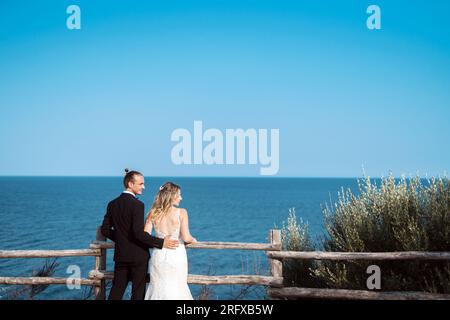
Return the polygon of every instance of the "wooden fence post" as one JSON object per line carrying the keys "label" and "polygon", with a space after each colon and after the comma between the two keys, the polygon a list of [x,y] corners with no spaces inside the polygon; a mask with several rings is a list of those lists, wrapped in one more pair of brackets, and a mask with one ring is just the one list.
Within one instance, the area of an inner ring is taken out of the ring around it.
{"label": "wooden fence post", "polygon": [[[95,270],[97,271],[102,270],[102,272],[106,270],[106,260],[107,250],[101,247],[100,252],[101,250],[101,255],[95,258]],[[105,279],[101,279],[100,284],[100,286],[95,286],[94,288],[95,296],[96,300],[105,300],[106,298],[106,281]],[[99,241],[106,241],[106,237],[101,233],[100,227],[97,228],[96,236],[96,240]]]}
{"label": "wooden fence post", "polygon": [[[274,246],[274,251],[281,251],[282,249],[281,236],[281,231],[277,229],[271,229],[269,233],[269,240],[270,244]],[[282,261],[281,261],[277,259],[269,259],[270,265],[271,276],[276,277],[283,277],[282,268]]]}
{"label": "wooden fence post", "polygon": [[[269,232],[269,240],[270,244],[274,246],[274,251],[281,251],[282,249],[281,235],[281,231],[277,229],[271,229]],[[274,277],[283,277],[282,266],[282,260],[275,259],[271,258],[269,258],[271,276]],[[271,295],[271,291],[274,287],[269,287],[268,294],[270,299],[276,300],[280,299]]]}

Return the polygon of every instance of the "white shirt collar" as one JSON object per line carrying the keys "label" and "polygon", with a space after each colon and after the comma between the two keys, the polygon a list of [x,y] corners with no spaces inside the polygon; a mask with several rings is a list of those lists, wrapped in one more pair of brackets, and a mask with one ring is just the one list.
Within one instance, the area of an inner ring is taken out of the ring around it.
{"label": "white shirt collar", "polygon": [[126,191],[121,192],[123,193],[127,193],[133,195],[135,198],[136,196],[133,192],[125,190]]}

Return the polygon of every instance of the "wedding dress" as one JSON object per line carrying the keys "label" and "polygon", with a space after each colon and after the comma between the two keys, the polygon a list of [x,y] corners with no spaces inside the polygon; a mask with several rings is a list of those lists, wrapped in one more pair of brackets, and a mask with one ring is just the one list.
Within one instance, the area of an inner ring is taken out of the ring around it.
{"label": "wedding dress", "polygon": [[[175,249],[152,249],[149,265],[150,282],[148,284],[145,296],[145,300],[193,300],[187,281],[188,269],[187,256],[185,246],[180,234],[180,228],[181,224],[180,217],[180,209],[177,210],[178,225],[176,229],[170,234],[172,239],[179,239],[179,246]],[[164,238],[168,235],[158,231],[155,226],[156,236],[160,238]]]}

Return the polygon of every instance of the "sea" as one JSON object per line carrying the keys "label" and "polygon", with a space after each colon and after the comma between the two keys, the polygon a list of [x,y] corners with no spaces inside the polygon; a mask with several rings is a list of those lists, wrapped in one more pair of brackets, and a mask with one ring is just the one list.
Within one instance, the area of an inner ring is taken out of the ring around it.
{"label": "sea", "polygon": [[[358,194],[358,178],[290,178],[198,177],[145,177],[145,191],[139,198],[148,210],[159,188],[164,182],[171,181],[181,186],[183,199],[180,205],[188,211],[191,234],[199,241],[267,243],[270,229],[281,229],[287,222],[290,210],[295,210],[297,219],[307,223],[314,242],[326,236],[324,226],[322,207],[337,201],[338,191],[349,189]],[[121,177],[0,177],[0,250],[65,249],[87,249],[95,237],[97,227],[101,225],[108,202],[120,195],[123,189]],[[235,250],[188,249],[189,274],[208,275],[235,275],[246,274],[269,275],[268,261],[264,253],[259,251]],[[63,257],[55,259],[26,258],[0,259],[0,277],[30,277],[45,266],[54,263],[53,277],[72,277],[79,271],[82,278],[87,278],[89,271],[94,268],[95,257]],[[32,292],[24,286],[0,285],[0,299],[71,300],[91,299],[89,287],[69,287],[65,285],[51,285]],[[267,299],[264,286],[220,285],[189,285],[194,299],[205,298],[212,300],[257,299]],[[114,266],[112,249],[107,252],[107,270],[113,270]],[[131,292],[131,283],[123,298],[129,299]]]}

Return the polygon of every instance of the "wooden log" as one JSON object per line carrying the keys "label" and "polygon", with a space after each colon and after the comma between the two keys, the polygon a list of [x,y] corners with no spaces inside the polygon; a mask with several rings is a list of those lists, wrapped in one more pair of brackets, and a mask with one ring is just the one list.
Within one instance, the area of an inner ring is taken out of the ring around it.
{"label": "wooden log", "polygon": [[[95,260],[95,270],[104,270],[106,269],[106,265],[107,251],[105,248],[100,248],[101,255],[96,257]],[[103,280],[100,280],[100,285],[94,288],[94,292],[96,300],[105,300],[106,298],[106,283],[105,279],[101,279]],[[96,237],[96,241],[106,241],[106,237],[101,233],[101,228],[99,227],[97,228]]]}
{"label": "wooden log", "polygon": [[283,278],[279,277],[264,276],[250,275],[230,275],[216,276],[194,275],[188,275],[188,283],[192,284],[211,285],[228,285],[233,284],[256,285],[263,285],[275,287],[281,287],[283,284]]}
{"label": "wooden log", "polygon": [[61,257],[84,256],[100,256],[100,250],[96,249],[72,249],[70,250],[0,250],[0,258],[44,258]]}
{"label": "wooden log", "polygon": [[115,245],[114,242],[99,241],[97,240],[95,241],[94,241],[90,244],[90,248],[93,249],[114,249]]}
{"label": "wooden log", "polygon": [[[215,285],[245,284],[250,285],[265,285],[277,287],[281,287],[283,283],[283,279],[267,276],[243,275],[225,275],[219,276],[197,275],[188,275],[188,283],[192,284]],[[89,278],[97,280],[106,279],[113,279],[114,275],[112,271],[102,271],[93,270],[89,272]]]}
{"label": "wooden log", "polygon": [[265,254],[271,259],[304,259],[327,260],[450,260],[450,252],[422,252],[418,251],[400,252],[331,252],[315,251],[307,252],[293,251],[271,252],[270,251]]}
{"label": "wooden log", "polygon": [[[283,277],[282,266],[282,262],[279,260],[274,259],[270,258],[269,260],[270,266],[270,270],[272,277],[277,277],[275,278]],[[282,250],[281,235],[281,231],[279,230],[273,229],[269,231],[269,240],[270,244],[279,250]]]}
{"label": "wooden log", "polygon": [[[250,243],[228,242],[199,242],[195,243],[189,244],[184,245],[189,249],[225,249],[248,250],[276,251],[277,251],[278,247],[270,244],[258,243]],[[110,249],[114,248],[114,244],[115,243],[111,242],[93,241],[90,246],[91,249],[98,249],[102,248],[106,249]]]}
{"label": "wooden log", "polygon": [[393,291],[389,292],[377,291],[357,290],[335,289],[303,288],[291,287],[284,288],[268,288],[268,297],[280,299],[285,298],[289,299],[296,298],[309,298],[332,299],[361,300],[450,300],[450,294],[439,294],[423,292],[403,292]]}
{"label": "wooden log", "polygon": [[250,243],[228,242],[196,242],[198,243],[187,244],[185,248],[206,249],[225,249],[248,250],[255,250],[270,251],[274,251],[278,250],[277,246],[269,244],[261,243]]}
{"label": "wooden log", "polygon": [[0,277],[0,284],[15,285],[30,285],[53,284],[71,284],[90,285],[92,286],[99,285],[99,280],[93,279],[83,279],[63,278],[41,277]]}
{"label": "wooden log", "polygon": [[114,278],[114,273],[113,271],[97,270],[91,270],[88,275],[88,278],[91,279],[96,279],[100,280],[102,279],[106,279],[110,280]]}

